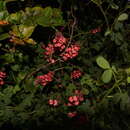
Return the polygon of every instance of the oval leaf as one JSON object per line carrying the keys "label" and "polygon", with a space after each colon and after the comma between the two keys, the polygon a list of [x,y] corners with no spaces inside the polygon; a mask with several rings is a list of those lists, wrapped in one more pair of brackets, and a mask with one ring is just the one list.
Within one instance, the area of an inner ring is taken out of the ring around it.
{"label": "oval leaf", "polygon": [[128,19],[128,14],[124,13],[122,14],[118,17],[118,21],[124,21]]}
{"label": "oval leaf", "polygon": [[28,38],[31,36],[35,28],[35,26],[29,26],[21,25],[19,28],[19,29],[23,36],[25,39],[25,37]]}
{"label": "oval leaf", "polygon": [[112,77],[112,70],[110,69],[106,70],[103,72],[103,73],[101,78],[104,83],[109,83],[111,81]]}
{"label": "oval leaf", "polygon": [[8,38],[9,38],[10,35],[7,33],[3,33],[5,34],[1,34],[0,37],[0,41],[4,40]]}
{"label": "oval leaf", "polygon": [[104,57],[100,56],[96,59],[97,64],[102,68],[105,69],[109,69],[110,68],[110,64],[109,63]]}

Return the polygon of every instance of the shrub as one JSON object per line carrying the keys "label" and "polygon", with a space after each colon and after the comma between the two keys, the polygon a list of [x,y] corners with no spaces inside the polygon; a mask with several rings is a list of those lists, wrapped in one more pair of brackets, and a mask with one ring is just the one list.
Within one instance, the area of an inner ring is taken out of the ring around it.
{"label": "shrub", "polygon": [[[0,122],[1,128],[9,127],[21,129],[38,129],[49,126],[51,130],[51,126],[61,128],[65,125],[72,129],[80,128],[113,130],[114,129],[129,129],[130,101],[129,95],[130,73],[129,63],[130,65],[129,42],[130,42],[129,31],[129,2],[124,3],[113,0],[96,0],[68,1],[68,3],[62,0],[58,0],[54,2],[50,1],[37,1],[33,0],[21,1],[0,0],[0,62],[1,60],[0,69]],[[12,4],[20,5],[14,11],[11,7]]]}

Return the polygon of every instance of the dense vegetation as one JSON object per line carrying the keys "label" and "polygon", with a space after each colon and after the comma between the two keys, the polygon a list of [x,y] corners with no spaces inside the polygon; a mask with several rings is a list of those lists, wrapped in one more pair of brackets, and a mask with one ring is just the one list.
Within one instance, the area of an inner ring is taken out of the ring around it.
{"label": "dense vegetation", "polygon": [[113,130],[130,130],[130,23],[129,14],[130,2],[126,0],[44,0],[0,0],[0,125],[1,129],[17,129],[21,130],[40,129],[47,128],[52,129],[57,128],[62,129],[66,129]]}

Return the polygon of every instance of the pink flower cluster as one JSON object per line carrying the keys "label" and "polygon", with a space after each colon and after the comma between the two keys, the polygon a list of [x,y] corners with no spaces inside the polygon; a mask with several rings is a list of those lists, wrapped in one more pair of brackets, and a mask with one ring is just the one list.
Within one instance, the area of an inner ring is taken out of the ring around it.
{"label": "pink flower cluster", "polygon": [[80,70],[74,70],[71,74],[71,79],[76,79],[80,78],[82,74]]}
{"label": "pink flower cluster", "polygon": [[6,77],[6,73],[4,72],[0,72],[0,86],[4,85],[5,81],[4,83],[4,78]]}
{"label": "pink flower cluster", "polygon": [[53,72],[49,72],[49,73],[43,75],[37,76],[36,80],[35,81],[36,86],[38,84],[39,84],[43,86],[45,86],[50,82],[53,80],[54,73]]}
{"label": "pink flower cluster", "polygon": [[71,59],[77,56],[80,49],[80,46],[78,44],[74,44],[72,45],[65,50],[65,53],[62,53],[61,55],[64,61],[69,60],[67,59]]}
{"label": "pink flower cluster", "polygon": [[48,105],[55,106],[53,107],[58,106],[59,102],[58,104],[58,100],[54,99],[49,99],[48,103],[50,104]]}
{"label": "pink flower cluster", "polygon": [[83,100],[84,102],[84,97],[82,93],[78,90],[77,91],[76,89],[75,94],[74,96],[69,96],[68,99],[69,102],[68,102],[67,106],[78,106]]}
{"label": "pink flower cluster", "polygon": [[80,46],[77,44],[72,44],[71,46],[67,46],[68,44],[67,39],[63,36],[61,32],[57,32],[55,38],[53,39],[53,43],[49,43],[47,46],[46,48],[45,46],[45,51],[44,53],[45,57],[49,63],[55,63],[54,53],[58,54],[58,56],[61,56],[64,61],[65,59],[65,61],[69,59],[71,59],[77,56],[80,49]]}

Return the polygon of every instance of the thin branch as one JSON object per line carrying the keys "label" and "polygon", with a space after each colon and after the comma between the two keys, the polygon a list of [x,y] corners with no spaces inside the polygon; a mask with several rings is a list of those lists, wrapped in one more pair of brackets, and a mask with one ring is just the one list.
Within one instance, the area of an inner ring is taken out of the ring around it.
{"label": "thin branch", "polygon": [[100,10],[102,13],[105,19],[105,21],[107,25],[108,29],[110,29],[109,24],[108,18],[107,17],[101,5],[97,6],[101,9]]}

